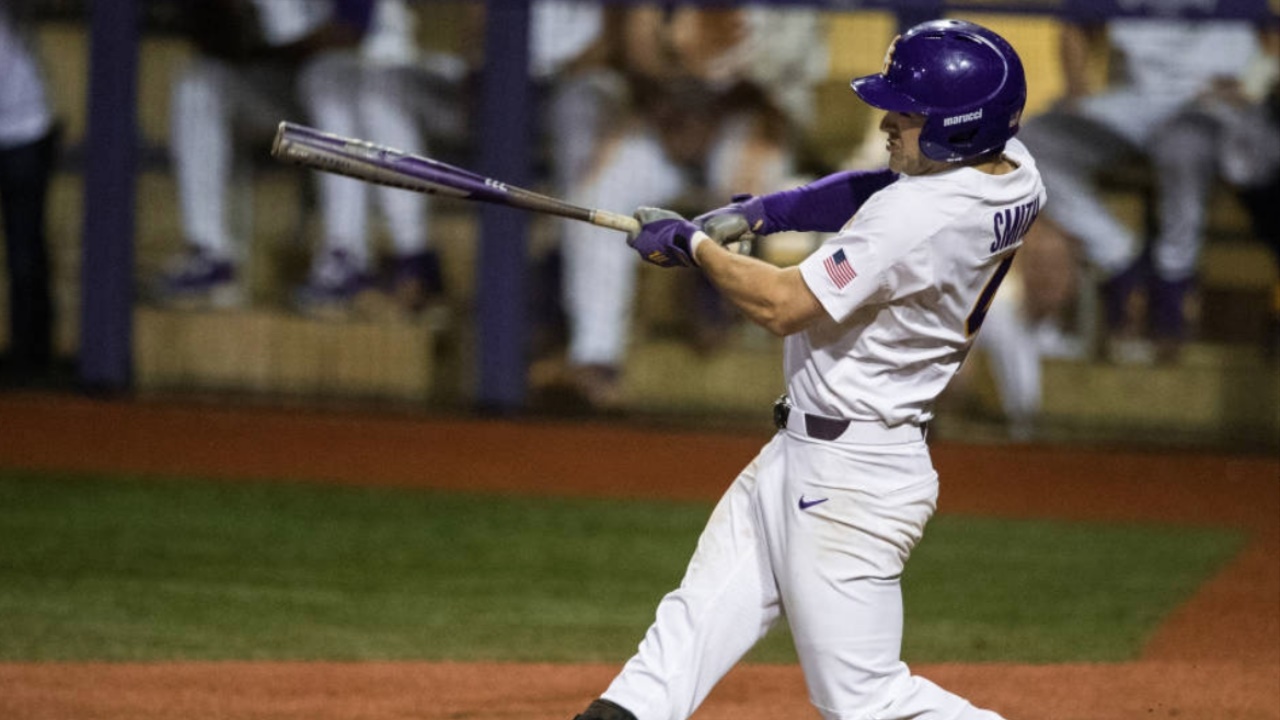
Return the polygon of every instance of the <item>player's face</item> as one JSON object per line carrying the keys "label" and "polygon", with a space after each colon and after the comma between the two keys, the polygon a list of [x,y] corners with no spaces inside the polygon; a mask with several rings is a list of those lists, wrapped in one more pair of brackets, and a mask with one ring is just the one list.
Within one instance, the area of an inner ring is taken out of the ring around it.
{"label": "player's face", "polygon": [[889,166],[891,170],[907,175],[926,175],[946,169],[948,165],[927,158],[920,152],[919,139],[926,117],[922,114],[891,112],[886,113],[880,124],[880,130],[888,135],[887,149],[890,155]]}

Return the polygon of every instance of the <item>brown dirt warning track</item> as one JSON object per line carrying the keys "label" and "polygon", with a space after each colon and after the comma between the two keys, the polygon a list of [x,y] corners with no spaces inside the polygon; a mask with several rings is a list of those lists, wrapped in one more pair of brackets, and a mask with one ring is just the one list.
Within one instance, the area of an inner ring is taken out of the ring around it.
{"label": "brown dirt warning track", "polygon": [[[1128,720],[1177,717],[1186,720],[1280,720],[1280,458],[1183,453],[1170,454],[1041,446],[973,446],[939,442],[932,449],[944,483],[939,512],[1108,521],[1158,521],[1242,528],[1251,537],[1245,549],[1160,627],[1137,662],[1101,665],[922,664],[915,671],[1015,720]],[[0,465],[26,468],[309,480],[503,492],[711,500],[762,445],[767,435],[693,434],[604,425],[390,417],[93,401],[70,396],[0,396]],[[0,717],[36,720],[260,719],[369,720],[461,718],[567,720],[608,683],[617,666],[435,663],[218,663],[155,664],[0,664]],[[815,718],[797,667],[742,665],[730,673],[695,717],[701,720],[759,720]],[[652,449],[678,443],[691,449],[677,456]]]}

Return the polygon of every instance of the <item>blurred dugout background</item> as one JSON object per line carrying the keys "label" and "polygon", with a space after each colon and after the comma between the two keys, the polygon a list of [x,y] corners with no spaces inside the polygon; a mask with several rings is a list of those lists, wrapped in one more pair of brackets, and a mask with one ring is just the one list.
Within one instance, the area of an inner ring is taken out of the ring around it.
{"label": "blurred dugout background", "polygon": [[[359,314],[332,322],[303,317],[287,308],[286,294],[302,279],[317,232],[316,198],[307,173],[272,162],[264,148],[237,170],[234,222],[253,239],[245,250],[247,302],[233,309],[194,312],[157,307],[138,299],[133,313],[132,391],[144,396],[200,394],[235,403],[353,405],[438,412],[471,412],[476,404],[477,206],[432,199],[432,242],[444,259],[447,296],[443,309],[429,316]],[[1077,355],[1045,359],[1042,413],[1035,440],[1146,441],[1273,449],[1280,447],[1280,372],[1274,359],[1272,317],[1278,270],[1269,249],[1251,234],[1248,218],[1233,195],[1222,187],[1214,195],[1196,302],[1193,341],[1176,363],[1158,366],[1104,364],[1089,348],[1093,305],[1085,288],[1073,314],[1084,345]],[[780,342],[740,322],[713,348],[697,348],[679,319],[687,291],[678,275],[642,267],[636,319],[623,377],[623,416],[762,427],[782,382]],[[65,127],[64,147],[51,192],[49,226],[57,314],[56,347],[66,359],[79,353],[85,152],[90,42],[88,2],[35,2],[38,36],[52,100]],[[167,151],[171,78],[193,55],[188,41],[175,31],[171,3],[144,3],[138,81],[139,162],[135,249],[138,284],[155,274],[181,241],[179,207]],[[885,47],[898,29],[895,14],[879,10],[824,11],[829,67],[816,88],[817,112],[807,135],[801,169],[811,175],[838,169],[861,147],[875,120],[847,89],[850,77],[880,70]],[[1057,46],[1058,22],[1049,14],[947,12],[984,23],[1008,37],[1022,54],[1029,75],[1028,115],[1044,111],[1063,91]],[[968,368],[966,383],[949,392],[938,423],[942,438],[1000,440],[1008,438],[997,392],[981,355]],[[459,53],[469,2],[413,2],[422,49]],[[1140,175],[1115,179],[1110,201],[1134,227],[1144,223],[1147,183]],[[529,263],[536,268],[554,245],[555,227],[543,217],[530,219]],[[798,261],[814,238],[766,247],[778,262]],[[476,148],[431,146],[448,160],[474,168]],[[526,409],[535,414],[558,411],[531,398]],[[1110,58],[1099,53],[1094,71],[1104,76]],[[546,329],[529,328],[531,341]]]}

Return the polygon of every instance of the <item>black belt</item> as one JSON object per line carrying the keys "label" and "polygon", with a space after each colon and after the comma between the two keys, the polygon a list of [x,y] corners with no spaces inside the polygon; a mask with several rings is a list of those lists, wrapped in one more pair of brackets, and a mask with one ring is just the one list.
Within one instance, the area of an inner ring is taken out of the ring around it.
{"label": "black belt", "polygon": [[798,416],[803,419],[793,430],[814,439],[832,441],[840,439],[858,443],[887,444],[924,439],[926,425],[901,425],[890,427],[874,421],[863,422],[840,418],[835,418],[794,410],[788,396],[784,394],[776,400],[773,409],[774,426],[780,430],[788,428],[791,420]]}

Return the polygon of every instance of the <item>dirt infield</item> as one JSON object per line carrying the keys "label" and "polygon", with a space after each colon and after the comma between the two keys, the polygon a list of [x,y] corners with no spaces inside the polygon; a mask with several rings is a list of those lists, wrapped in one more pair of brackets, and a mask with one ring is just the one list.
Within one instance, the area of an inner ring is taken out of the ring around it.
{"label": "dirt infield", "polygon": [[[1243,528],[1251,538],[1245,550],[1160,627],[1137,662],[1115,665],[1014,666],[1001,664],[920,666],[916,671],[1016,720],[1125,720],[1174,717],[1199,720],[1280,720],[1280,460],[1192,454],[1165,454],[1028,446],[965,446],[940,443],[933,450],[943,481],[940,512],[1069,519],[1162,521]],[[750,437],[666,433],[607,425],[436,420],[90,401],[68,397],[0,396],[0,464],[11,467],[198,475],[225,478],[282,478],[507,492],[711,500],[766,439],[765,431]],[[181,663],[177,664],[0,664],[0,716],[25,719],[272,718],[286,719],[503,718],[565,720],[606,684],[616,666],[419,663]],[[735,668],[696,716],[704,720],[755,720],[814,717],[797,668],[752,665]],[[679,442],[691,448],[687,458],[652,452],[652,448]]]}

